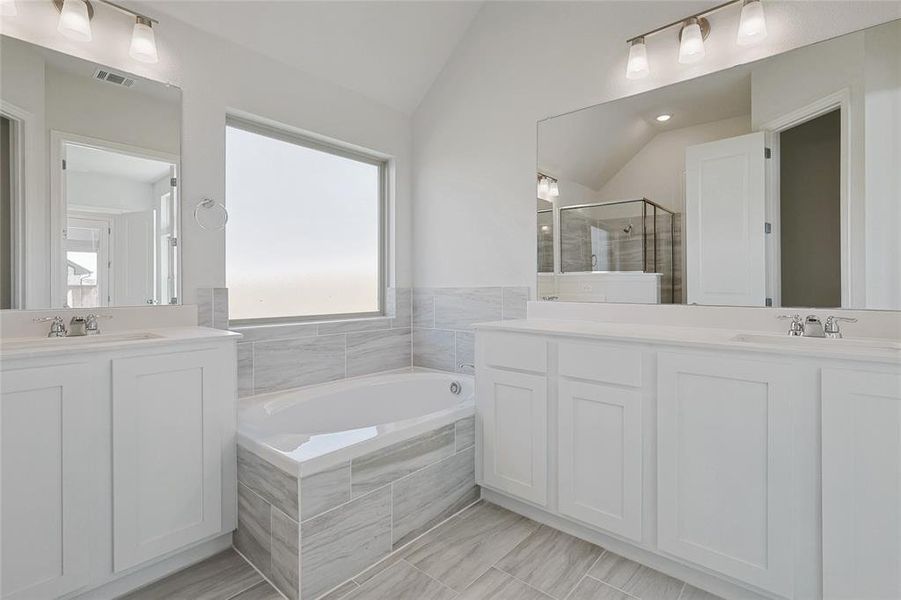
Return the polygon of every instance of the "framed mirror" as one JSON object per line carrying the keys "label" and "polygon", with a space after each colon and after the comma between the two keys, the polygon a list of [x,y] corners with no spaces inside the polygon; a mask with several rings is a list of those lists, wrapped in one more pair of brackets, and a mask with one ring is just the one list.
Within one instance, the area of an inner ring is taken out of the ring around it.
{"label": "framed mirror", "polygon": [[2,193],[0,232],[0,309],[61,307],[84,308],[180,303],[180,195],[181,91],[177,88],[5,36],[1,37],[0,80],[0,158]]}
{"label": "framed mirror", "polygon": [[572,301],[874,309],[901,310],[901,20],[893,22],[648,92],[544,120],[538,123],[538,298]]}

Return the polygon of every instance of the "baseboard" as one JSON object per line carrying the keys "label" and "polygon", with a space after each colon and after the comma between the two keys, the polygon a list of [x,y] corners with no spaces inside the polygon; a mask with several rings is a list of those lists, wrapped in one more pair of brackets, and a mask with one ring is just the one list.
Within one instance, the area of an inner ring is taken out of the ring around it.
{"label": "baseboard", "polygon": [[600,546],[626,558],[630,559],[686,582],[693,586],[719,596],[727,600],[785,600],[777,596],[752,590],[626,542],[570,520],[482,486],[482,499],[522,515],[553,528]]}
{"label": "baseboard", "polygon": [[101,581],[98,586],[86,591],[81,591],[65,597],[71,600],[111,600],[179,571],[208,558],[232,546],[232,535],[230,531],[229,533],[218,536],[164,557],[151,564],[139,566],[120,575],[110,575],[105,581]]}

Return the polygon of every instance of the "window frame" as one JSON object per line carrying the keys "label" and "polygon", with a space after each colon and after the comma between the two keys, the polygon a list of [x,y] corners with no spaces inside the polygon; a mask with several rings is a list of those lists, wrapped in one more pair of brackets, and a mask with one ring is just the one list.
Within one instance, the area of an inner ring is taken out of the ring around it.
{"label": "window frame", "polygon": [[[330,313],[326,314],[234,319],[228,318],[231,326],[271,325],[386,317],[386,298],[388,275],[388,226],[387,221],[389,194],[389,176],[390,158],[385,156],[360,150],[337,141],[320,139],[312,134],[297,133],[288,127],[274,126],[234,115],[226,115],[225,128],[231,127],[247,132],[348,159],[373,165],[378,167],[379,192],[378,211],[378,306],[376,311],[353,313]],[[226,248],[228,243],[228,231],[225,237]],[[229,269],[226,264],[226,276]],[[226,207],[228,202],[226,191]],[[227,156],[227,143],[225,150]]]}

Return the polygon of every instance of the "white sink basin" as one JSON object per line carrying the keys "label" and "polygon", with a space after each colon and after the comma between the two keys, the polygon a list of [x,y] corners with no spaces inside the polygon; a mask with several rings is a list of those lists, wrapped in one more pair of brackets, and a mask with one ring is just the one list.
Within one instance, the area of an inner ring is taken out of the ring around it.
{"label": "white sink basin", "polygon": [[838,339],[768,334],[742,334],[734,336],[731,341],[748,343],[786,346],[800,348],[846,350],[853,348],[858,348],[862,350],[888,350],[901,351],[901,343],[886,340],[843,338]]}
{"label": "white sink basin", "polygon": [[103,343],[112,343],[162,338],[162,336],[147,332],[130,332],[117,334],[104,334],[88,336],[58,337],[30,338],[21,338],[0,340],[0,346],[4,350],[38,349],[88,345]]}

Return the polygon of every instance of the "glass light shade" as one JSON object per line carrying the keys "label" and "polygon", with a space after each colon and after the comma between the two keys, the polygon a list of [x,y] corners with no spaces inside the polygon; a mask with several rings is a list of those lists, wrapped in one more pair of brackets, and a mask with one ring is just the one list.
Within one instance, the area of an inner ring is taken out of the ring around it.
{"label": "glass light shade", "polygon": [[68,38],[76,41],[87,42],[92,41],[92,33],[87,4],[82,0],[64,0],[59,19],[57,28],[59,32]]}
{"label": "glass light shade", "polygon": [[18,14],[17,7],[15,0],[0,0],[0,16],[15,16]]}
{"label": "glass light shade", "polygon": [[158,63],[158,56],[154,33],[151,26],[143,22],[139,19],[134,26],[129,52],[129,55],[136,60],[147,63]]}
{"label": "glass light shade", "polygon": [[551,180],[549,184],[549,197],[559,197],[560,193],[559,194],[559,189],[557,181]]}
{"label": "glass light shade", "polygon": [[633,41],[630,47],[629,56],[626,72],[626,78],[632,80],[640,79],[646,77],[649,73],[649,64],[647,54],[647,50],[644,38],[640,38]]}
{"label": "glass light shade", "polygon": [[704,42],[700,26],[697,19],[692,19],[681,29],[681,40],[679,54],[679,62],[683,64],[690,64],[698,62],[704,58],[705,54]]}
{"label": "glass light shade", "polygon": [[547,178],[543,176],[539,178],[538,187],[538,194],[541,196],[547,196],[551,187]]}
{"label": "glass light shade", "polygon": [[751,45],[763,40],[767,37],[767,29],[765,16],[763,6],[760,0],[746,0],[742,6],[737,37],[736,41],[738,45],[743,46]]}

